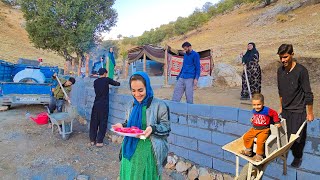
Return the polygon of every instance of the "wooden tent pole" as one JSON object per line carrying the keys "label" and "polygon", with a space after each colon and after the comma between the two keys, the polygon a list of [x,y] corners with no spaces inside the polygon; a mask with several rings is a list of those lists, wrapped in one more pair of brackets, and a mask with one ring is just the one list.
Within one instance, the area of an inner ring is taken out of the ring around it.
{"label": "wooden tent pole", "polygon": [[214,67],[213,54],[212,55],[213,49],[210,49],[210,64],[211,62],[210,69],[210,76],[212,76],[212,72]]}
{"label": "wooden tent pole", "polygon": [[67,73],[68,67],[68,63],[69,62],[65,61],[64,68],[64,75],[68,74]]}
{"label": "wooden tent pole", "polygon": [[146,54],[144,52],[143,59],[143,71],[146,72]]}
{"label": "wooden tent pole", "polygon": [[72,74],[75,73],[75,58],[72,58],[72,71],[71,69]]}
{"label": "wooden tent pole", "polygon": [[78,70],[77,75],[80,76],[81,74],[82,60],[81,56],[78,61],[78,68],[77,72]]}
{"label": "wooden tent pole", "polygon": [[85,73],[86,77],[89,77],[89,54],[87,54],[86,57],[86,61],[85,66],[86,72]]}
{"label": "wooden tent pole", "polygon": [[164,63],[164,68],[163,66],[164,70],[164,85],[167,86],[168,84],[168,65],[167,60],[168,62],[167,58],[168,60],[168,49],[167,46],[165,50]]}
{"label": "wooden tent pole", "polygon": [[125,63],[125,77],[124,77],[126,80],[128,76],[129,66],[128,60],[126,60]]}

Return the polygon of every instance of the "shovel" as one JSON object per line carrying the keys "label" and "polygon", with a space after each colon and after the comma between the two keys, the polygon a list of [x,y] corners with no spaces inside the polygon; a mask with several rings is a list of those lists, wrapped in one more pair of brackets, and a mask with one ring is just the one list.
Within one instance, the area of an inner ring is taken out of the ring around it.
{"label": "shovel", "polygon": [[[248,78],[246,65],[243,66],[246,80],[248,90],[250,99],[251,101],[252,97],[249,81]],[[243,102],[240,103],[242,104],[246,104],[251,105],[251,103]]]}
{"label": "shovel", "polygon": [[56,78],[59,84],[59,85],[63,92],[65,96],[68,100],[67,100],[70,105],[71,105],[71,101],[70,101],[69,97],[66,92],[60,81],[58,77],[58,75],[56,75]]}

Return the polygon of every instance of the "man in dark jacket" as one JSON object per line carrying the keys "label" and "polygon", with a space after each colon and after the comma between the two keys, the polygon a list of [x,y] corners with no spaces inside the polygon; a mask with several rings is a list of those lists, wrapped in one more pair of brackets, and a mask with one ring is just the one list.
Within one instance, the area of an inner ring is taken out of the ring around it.
{"label": "man in dark jacket", "polygon": [[[281,62],[283,66],[279,68],[277,73],[278,87],[280,99],[280,112],[282,117],[286,119],[287,125],[287,133],[289,138],[291,134],[295,134],[306,119],[309,122],[314,120],[313,105],[313,94],[311,90],[309,79],[308,71],[305,67],[293,60],[293,54],[294,56],[293,47],[291,44],[282,44],[278,50],[278,54]],[[307,127],[306,125],[300,135],[299,139],[294,143],[291,149],[294,159],[291,166],[298,168],[302,162],[303,150],[305,145],[307,133]]]}
{"label": "man in dark jacket", "polygon": [[177,82],[174,91],[172,99],[174,101],[180,102],[182,97],[185,92],[186,96],[187,103],[193,103],[193,99],[194,89],[196,89],[199,77],[200,77],[200,57],[198,53],[193,50],[191,44],[188,42],[186,42],[182,44],[182,48],[185,50],[185,54],[183,60],[183,65],[181,70],[178,76],[177,77]]}
{"label": "man in dark jacket", "polygon": [[102,147],[103,145],[103,140],[105,136],[106,131],[108,122],[109,106],[109,85],[118,86],[120,86],[120,83],[108,77],[107,76],[107,70],[104,68],[100,68],[98,72],[99,78],[94,81],[94,88],[96,96],[95,97],[94,104],[92,109],[90,125],[90,130],[89,134],[90,140],[90,144],[91,146],[96,144],[97,147]]}

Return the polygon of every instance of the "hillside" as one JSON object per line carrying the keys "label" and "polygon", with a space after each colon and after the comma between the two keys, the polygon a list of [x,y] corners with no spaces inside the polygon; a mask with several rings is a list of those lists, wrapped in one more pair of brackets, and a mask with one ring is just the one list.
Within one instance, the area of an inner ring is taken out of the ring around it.
{"label": "hillside", "polygon": [[25,23],[22,12],[7,5],[0,1],[0,59],[12,62],[16,62],[20,57],[30,59],[37,59],[40,57],[44,59],[44,62],[53,65],[57,65],[63,67],[64,63],[64,59],[56,54],[48,51],[35,48],[29,39],[27,33],[23,27]]}
{"label": "hillside", "polygon": [[[320,75],[320,71],[317,67],[320,63],[320,45],[319,41],[320,37],[320,4],[313,5],[302,7],[292,11],[288,11],[286,7],[292,7],[295,5],[286,1],[280,1],[265,8],[257,8],[252,5],[246,5],[232,12],[214,18],[204,26],[183,36],[172,38],[164,42],[174,47],[179,48],[184,41],[190,41],[195,50],[212,49],[215,63],[224,62],[235,65],[240,73],[241,66],[235,62],[240,52],[245,52],[247,42],[255,42],[260,53],[260,61],[264,74],[263,80],[265,84],[275,84],[274,76],[279,63],[278,64],[277,48],[283,43],[292,43],[294,46],[296,59],[310,68],[311,76],[313,83]],[[276,14],[287,10],[286,14]]]}

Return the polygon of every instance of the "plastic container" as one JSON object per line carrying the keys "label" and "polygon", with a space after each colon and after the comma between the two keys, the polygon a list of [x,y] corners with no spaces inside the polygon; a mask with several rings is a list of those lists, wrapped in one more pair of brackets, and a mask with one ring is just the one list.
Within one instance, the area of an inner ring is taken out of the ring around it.
{"label": "plastic container", "polygon": [[39,114],[38,113],[37,117],[30,117],[31,119],[39,125],[43,125],[48,123],[48,120],[49,118],[46,112],[43,112]]}

